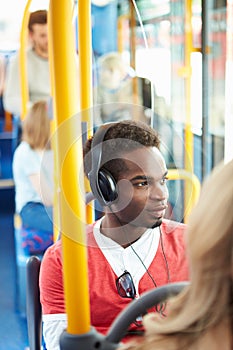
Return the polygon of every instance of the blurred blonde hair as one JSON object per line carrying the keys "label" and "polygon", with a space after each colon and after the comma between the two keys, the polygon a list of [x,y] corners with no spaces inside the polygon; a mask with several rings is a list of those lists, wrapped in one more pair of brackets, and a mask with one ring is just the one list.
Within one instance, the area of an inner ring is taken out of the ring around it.
{"label": "blurred blonde hair", "polygon": [[128,65],[123,58],[121,53],[117,52],[110,52],[100,57],[98,61],[99,67],[102,69],[106,69],[111,70],[118,69],[126,73],[128,71],[129,67]]}
{"label": "blurred blonde hair", "polygon": [[202,349],[207,337],[209,341],[223,329],[229,336],[221,339],[223,350],[232,349],[233,341],[232,336],[233,314],[233,215],[232,211],[233,205],[233,160],[226,165],[217,167],[203,186],[200,198],[189,219],[187,241],[187,250],[190,261],[191,283],[183,292],[169,301],[168,315],[165,319],[153,314],[149,314],[143,319],[146,330],[146,336],[139,345],[132,348],[147,350],[156,348],[169,350],[186,349]]}
{"label": "blurred blonde hair", "polygon": [[123,58],[121,53],[117,52],[111,52],[102,56],[98,59],[99,75],[99,84],[104,86],[106,85],[108,86],[111,82],[111,78],[109,82],[109,76],[106,77],[106,72],[110,73],[110,78],[114,73],[118,72],[119,76],[118,78],[119,80],[119,84],[120,86],[122,80],[132,74],[133,69],[129,66]]}
{"label": "blurred blonde hair", "polygon": [[48,110],[46,101],[38,101],[33,105],[28,113],[25,118],[22,125],[22,140],[28,143],[32,149],[41,149],[41,150],[50,148],[49,137],[50,139],[50,120],[48,114]]}

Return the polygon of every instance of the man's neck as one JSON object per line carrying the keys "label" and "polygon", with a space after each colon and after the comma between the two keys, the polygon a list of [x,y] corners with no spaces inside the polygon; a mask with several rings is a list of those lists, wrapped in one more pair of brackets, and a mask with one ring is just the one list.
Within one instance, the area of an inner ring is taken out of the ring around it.
{"label": "man's neck", "polygon": [[108,216],[110,215],[106,215],[103,219],[101,224],[100,231],[103,235],[111,239],[120,245],[124,248],[128,247],[139,239],[147,229],[147,228],[143,227],[139,227],[129,224],[121,225],[119,221],[114,218]]}
{"label": "man's neck", "polygon": [[38,56],[43,59],[48,60],[48,52],[43,51],[33,48],[34,53]]}

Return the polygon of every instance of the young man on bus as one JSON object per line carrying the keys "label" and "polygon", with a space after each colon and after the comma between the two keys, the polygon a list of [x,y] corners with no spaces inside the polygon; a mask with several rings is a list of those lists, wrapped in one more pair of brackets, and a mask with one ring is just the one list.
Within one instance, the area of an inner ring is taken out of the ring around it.
{"label": "young man on bus", "polygon": [[[48,101],[50,97],[50,78],[48,56],[48,37],[47,14],[47,10],[38,10],[30,14],[28,25],[29,37],[31,45],[27,52],[26,57],[28,92],[29,90],[29,107],[35,102],[40,101],[38,100]],[[7,66],[6,81],[4,93],[4,109],[14,115],[19,116],[21,115],[21,95],[19,63],[19,53],[18,53],[11,57]]]}
{"label": "young man on bus", "polygon": [[[188,270],[185,251],[184,237],[186,226],[180,223],[163,219],[168,203],[167,175],[167,168],[163,157],[159,149],[160,141],[155,131],[144,123],[131,121],[122,121],[101,126],[92,138],[87,141],[84,148],[84,162],[85,174],[88,176],[93,193],[104,207],[105,215],[99,220],[87,227],[87,242],[91,321],[91,325],[99,332],[105,334],[116,317],[129,303],[132,299],[140,297],[142,293],[151,289],[168,283],[188,280]],[[52,350],[59,349],[59,336],[67,326],[63,286],[61,240],[47,250],[42,261],[40,277],[40,288],[43,317],[43,333],[47,349]],[[129,331],[128,336],[142,331],[140,322],[135,322]],[[164,312],[164,306],[156,311]]]}

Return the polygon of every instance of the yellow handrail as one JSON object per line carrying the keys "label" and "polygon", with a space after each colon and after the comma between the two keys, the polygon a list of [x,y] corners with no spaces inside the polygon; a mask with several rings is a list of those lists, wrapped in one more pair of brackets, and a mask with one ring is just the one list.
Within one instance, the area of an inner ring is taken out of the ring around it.
{"label": "yellow handrail", "polygon": [[[192,0],[185,0],[185,65],[186,71],[185,82],[186,104],[185,113],[186,111],[185,120],[185,131],[184,129],[185,137],[184,164],[186,170],[191,173],[193,170],[193,135],[191,129],[191,76],[192,72],[191,67],[191,55],[193,47],[192,38]],[[191,191],[190,182],[186,182],[184,189],[184,199],[185,207],[188,208],[189,199],[189,195]]]}
{"label": "yellow handrail", "polygon": [[[78,1],[78,41],[79,61],[80,83],[80,101],[81,117],[82,121],[86,123],[87,127],[87,133],[89,138],[93,133],[93,116],[92,110],[93,104],[92,81],[92,56],[91,21],[91,12],[90,1]],[[94,221],[94,212],[93,208],[92,203],[86,205],[86,209],[87,223],[89,224]],[[90,192],[90,187],[89,182],[85,178],[85,186],[86,192]]]}
{"label": "yellow handrail", "polygon": [[[184,36],[185,40],[184,47],[185,50],[184,55],[184,65],[179,71],[180,76],[185,79],[185,114],[184,137],[185,146],[184,151],[184,167],[188,172],[192,173],[193,169],[194,146],[193,143],[193,134],[191,128],[191,77],[192,73],[191,60],[191,54],[194,50],[193,46],[192,33],[192,0],[185,0],[185,17]],[[190,188],[190,182],[186,182],[184,188],[184,199],[185,207],[188,207]]]}
{"label": "yellow handrail", "polygon": [[[67,318],[68,323],[67,332],[71,334],[82,334],[88,332],[90,328],[90,313],[88,279],[86,246],[85,237],[86,227],[85,204],[82,194],[84,193],[84,185],[82,159],[82,150],[81,121],[78,117],[78,83],[76,73],[76,56],[74,34],[72,23],[72,2],[65,0],[50,0],[49,12],[50,11],[49,29],[52,34],[48,36],[52,39],[51,47],[53,52],[52,58],[52,70],[54,86],[54,100],[56,113],[57,129],[57,160],[58,164],[59,200],[61,226],[60,230],[62,243],[64,287]],[[87,0],[80,3],[87,3]]]}
{"label": "yellow handrail", "polygon": [[196,203],[199,197],[201,186],[200,182],[197,176],[194,174],[184,169],[169,169],[168,172],[168,176],[169,180],[185,180],[189,182],[190,186],[189,185],[190,192],[185,194],[187,195],[185,204],[184,215],[184,222],[186,222],[189,215],[192,209]]}
{"label": "yellow handrail", "polygon": [[31,0],[28,0],[28,1],[25,7],[22,23],[21,27],[20,38],[19,60],[19,68],[21,96],[21,113],[20,117],[22,121],[25,117],[27,112],[27,107],[29,99],[28,81],[27,76],[27,66],[26,51],[28,35],[28,30],[29,12],[29,8],[31,4]]}
{"label": "yellow handrail", "polygon": [[124,22],[125,18],[128,18],[128,15],[122,15],[118,17],[117,24],[117,43],[118,51],[121,53],[123,53],[124,49]]}
{"label": "yellow handrail", "polygon": [[[56,107],[54,91],[55,87],[54,79],[53,62],[54,61],[52,45],[52,35],[51,30],[48,30],[48,44],[49,62],[50,80],[51,92],[50,107],[53,114],[53,118],[50,123],[51,133],[51,146],[53,150],[54,158],[54,187],[53,210],[53,238],[55,242],[60,236],[59,230],[61,225],[60,223],[59,206],[59,202],[57,194],[59,186],[58,185],[58,180],[57,175],[58,171],[57,148],[57,136],[56,129],[57,131],[56,111]],[[48,10],[48,29],[50,25],[50,17],[51,13]]]}
{"label": "yellow handrail", "polygon": [[78,44],[79,58],[80,86],[82,87],[80,90],[80,106],[81,112],[84,111],[82,114],[82,121],[87,122],[88,133],[92,133],[92,128],[93,124],[92,117],[92,111],[90,110],[93,105],[92,86],[92,55],[91,32],[91,14],[89,1],[78,1]]}

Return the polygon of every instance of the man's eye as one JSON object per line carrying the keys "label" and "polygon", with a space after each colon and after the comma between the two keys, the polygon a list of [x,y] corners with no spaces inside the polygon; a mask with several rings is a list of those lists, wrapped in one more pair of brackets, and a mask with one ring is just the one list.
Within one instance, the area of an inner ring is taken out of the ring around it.
{"label": "man's eye", "polygon": [[134,186],[137,187],[144,187],[148,185],[148,181],[143,181],[141,182],[135,183]]}
{"label": "man's eye", "polygon": [[168,182],[168,177],[164,177],[161,181],[162,186],[163,185],[166,184],[167,180]]}

